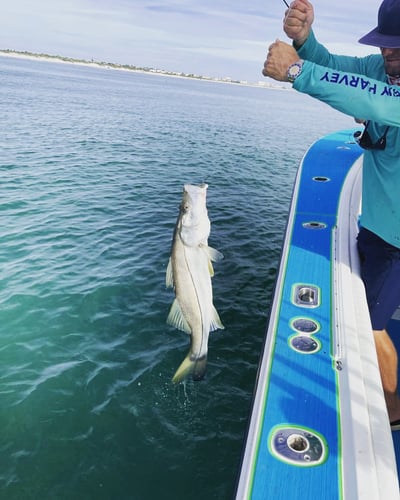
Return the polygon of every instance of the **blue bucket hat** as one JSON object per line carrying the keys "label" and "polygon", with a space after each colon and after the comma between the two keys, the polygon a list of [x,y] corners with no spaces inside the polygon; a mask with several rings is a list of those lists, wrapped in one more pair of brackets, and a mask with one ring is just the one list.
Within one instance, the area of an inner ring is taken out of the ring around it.
{"label": "blue bucket hat", "polygon": [[379,9],[378,14],[378,26],[373,30],[360,38],[359,43],[385,48],[400,48],[400,0],[384,0]]}

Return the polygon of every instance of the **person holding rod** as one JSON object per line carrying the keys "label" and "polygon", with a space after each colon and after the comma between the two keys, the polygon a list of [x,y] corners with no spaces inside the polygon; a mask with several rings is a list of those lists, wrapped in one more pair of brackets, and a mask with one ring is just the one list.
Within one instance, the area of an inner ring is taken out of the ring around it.
{"label": "person holding rod", "polygon": [[284,31],[292,41],[292,45],[277,40],[270,45],[262,74],[278,81],[291,82],[295,90],[310,95],[340,111],[356,118],[359,123],[364,123],[364,131],[358,138],[359,145],[365,149],[363,164],[362,207],[357,243],[361,266],[361,276],[364,282],[384,393],[392,430],[400,429],[400,402],[397,377],[398,354],[386,329],[387,324],[400,302],[400,0],[383,0],[378,12],[378,26],[361,38],[358,42],[380,48],[380,53],[362,57],[334,55],[318,42],[312,29],[314,10],[309,0],[294,0],[287,11],[284,20]]}

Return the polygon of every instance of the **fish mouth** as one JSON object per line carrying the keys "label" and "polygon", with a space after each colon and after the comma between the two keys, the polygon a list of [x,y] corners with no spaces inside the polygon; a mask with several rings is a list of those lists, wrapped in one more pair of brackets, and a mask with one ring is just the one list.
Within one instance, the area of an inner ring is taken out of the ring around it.
{"label": "fish mouth", "polygon": [[203,190],[208,188],[208,184],[204,183],[202,183],[198,185],[188,184],[184,184],[184,190],[187,191],[199,189]]}

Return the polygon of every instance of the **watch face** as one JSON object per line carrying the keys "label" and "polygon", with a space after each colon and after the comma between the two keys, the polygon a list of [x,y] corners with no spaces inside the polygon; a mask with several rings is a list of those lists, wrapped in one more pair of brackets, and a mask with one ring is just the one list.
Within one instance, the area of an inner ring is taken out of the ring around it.
{"label": "watch face", "polygon": [[289,69],[289,74],[291,77],[295,77],[299,74],[300,70],[300,68],[298,64],[293,64]]}
{"label": "watch face", "polygon": [[298,62],[297,62],[295,63],[294,63],[289,67],[287,72],[287,76],[290,82],[292,82],[298,77],[302,70],[302,63]]}

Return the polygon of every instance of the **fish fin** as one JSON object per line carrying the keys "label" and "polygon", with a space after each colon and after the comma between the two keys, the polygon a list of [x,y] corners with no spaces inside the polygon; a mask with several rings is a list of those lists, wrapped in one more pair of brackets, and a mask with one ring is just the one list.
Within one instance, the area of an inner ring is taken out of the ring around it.
{"label": "fish fin", "polygon": [[171,258],[170,257],[168,264],[166,274],[166,286],[167,288],[172,287],[174,286],[173,279],[173,275]]}
{"label": "fish fin", "polygon": [[207,356],[203,356],[202,358],[198,358],[192,359],[189,352],[188,354],[181,364],[172,378],[172,382],[175,384],[179,383],[191,374],[194,381],[198,381],[203,379],[205,375],[206,371],[207,360]]}
{"label": "fish fin", "polygon": [[217,311],[213,305],[213,315],[211,321],[210,327],[210,331],[214,331],[218,329],[223,329],[225,328],[221,321],[221,320]]}
{"label": "fish fin", "polygon": [[223,259],[224,257],[222,253],[214,248],[204,244],[199,245],[206,253],[209,259],[214,262],[217,262]]}
{"label": "fish fin", "polygon": [[211,260],[209,260],[208,263],[208,267],[210,276],[213,277],[214,275],[214,270]]}
{"label": "fish fin", "polygon": [[179,300],[175,299],[171,307],[169,314],[167,318],[167,324],[172,326],[189,334],[191,334],[191,330],[189,325],[183,315],[178,301]]}

